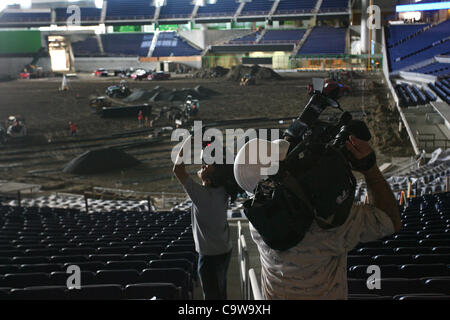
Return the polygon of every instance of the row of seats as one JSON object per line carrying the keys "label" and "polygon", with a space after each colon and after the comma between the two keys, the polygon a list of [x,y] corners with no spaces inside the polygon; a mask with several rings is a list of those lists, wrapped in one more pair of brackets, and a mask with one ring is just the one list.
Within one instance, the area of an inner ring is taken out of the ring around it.
{"label": "row of seats", "polygon": [[388,29],[386,40],[387,47],[392,49],[392,47],[400,44],[425,31],[429,28],[429,24],[403,24],[401,25],[391,25]]}
{"label": "row of seats", "polygon": [[383,277],[383,272],[380,281],[380,289],[368,289],[367,284],[367,272],[362,279],[356,279],[348,278],[348,291],[350,295],[357,294],[375,294],[383,296],[398,296],[400,291],[400,295],[411,294],[419,294],[423,295],[425,294],[437,296],[443,295],[444,296],[448,295],[446,299],[450,299],[450,277],[420,278],[411,278],[411,279]]}
{"label": "row of seats", "polygon": [[[450,41],[447,40],[450,35],[450,20],[448,20],[428,28],[424,28],[422,32],[418,32],[415,36],[408,38],[392,47],[388,48],[389,60],[391,71],[399,70],[426,60],[431,59],[438,55],[447,54],[450,50]],[[390,26],[388,32],[389,33],[391,28],[397,28],[410,27],[407,25],[405,26]]]}
{"label": "row of seats", "polygon": [[[130,20],[150,20],[155,18],[156,9],[152,2],[148,0],[107,0],[105,21]],[[219,17],[224,16],[231,17],[235,15],[241,3],[240,1],[234,0],[219,0],[213,3],[205,1],[205,5],[199,7],[197,13],[197,17]],[[159,18],[163,20],[166,19],[190,18],[194,10],[194,5],[192,0],[167,0],[160,9]],[[16,23],[36,22],[51,23],[51,13],[15,12],[6,12],[0,19],[0,23]],[[281,0],[274,15],[279,15],[312,12],[316,5],[317,1],[303,0]],[[245,16],[255,15],[262,16],[267,16],[274,5],[274,0],[254,0],[250,1],[246,1],[244,6],[240,15]],[[347,11],[348,7],[348,0],[323,0],[319,12],[338,12]],[[95,8],[81,8],[81,22],[99,23],[101,20],[101,8]],[[56,18],[56,23],[64,23],[71,14],[67,12],[67,8],[55,8]]]}
{"label": "row of seats", "polygon": [[431,62],[431,63],[419,68],[416,68],[409,71],[413,72],[420,73],[431,75],[440,76],[449,76],[450,74],[450,63]]}
{"label": "row of seats", "polygon": [[[404,205],[400,206],[402,225],[402,229],[395,234],[376,241],[361,243],[347,255],[347,272],[349,300],[420,300],[424,299],[437,300],[450,300],[450,193],[433,194],[409,199]],[[379,283],[372,283],[380,287],[369,290],[367,282],[373,271],[368,273],[368,267],[373,265],[380,266],[380,278]],[[432,166],[427,169],[422,168],[419,174],[425,174]],[[390,179],[390,183],[401,182],[397,179]]]}
{"label": "row of seats", "polygon": [[152,54],[153,57],[158,57],[181,56],[190,56],[201,55],[201,51],[193,47],[182,38],[178,36],[176,32],[165,32],[159,34],[158,39],[156,45]]}
{"label": "row of seats", "polygon": [[236,45],[244,45],[255,44],[256,42],[256,41],[260,35],[260,32],[255,32],[248,35],[230,40],[227,44]]}
{"label": "row of seats", "polygon": [[49,24],[51,21],[51,12],[3,12],[0,16],[0,24],[3,23],[38,23]]}
{"label": "row of seats", "polygon": [[291,30],[270,30],[266,31],[266,32],[262,38],[259,43],[261,44],[284,43],[296,43],[300,41],[305,33],[305,29],[295,29]]}
{"label": "row of seats", "polygon": [[440,81],[436,81],[433,85],[433,83],[429,83],[428,85],[430,89],[434,91],[443,101],[448,103],[449,105],[450,103],[450,86],[448,81],[444,79],[445,80]]}
{"label": "row of seats", "polygon": [[[190,215],[187,211],[137,212],[100,212],[88,214],[79,211],[50,208],[0,206],[0,299],[97,299],[101,298],[116,299],[192,299],[193,283],[196,279],[197,260],[190,222]],[[69,267],[75,265],[81,269],[81,290],[75,289],[68,290],[66,284],[69,275],[67,271]]]}
{"label": "row of seats", "polygon": [[420,105],[424,105],[431,101],[436,101],[436,96],[429,90],[425,88],[419,89],[416,84],[411,85],[406,83],[395,85],[395,89],[398,95],[399,99],[399,103],[401,107],[415,106]]}
{"label": "row of seats", "polygon": [[[193,280],[189,272],[181,268],[149,268],[137,270],[135,269],[100,269],[93,271],[83,269],[83,265],[77,265],[81,268],[80,279],[80,286],[99,284],[116,284],[123,285],[141,283],[171,283],[182,288],[184,297],[188,298],[192,292],[193,288]],[[22,288],[34,286],[48,286],[53,285],[66,286],[72,284],[71,273],[67,273],[65,269],[64,271],[18,273],[10,273],[0,276],[0,288]]]}
{"label": "row of seats", "polygon": [[345,46],[346,28],[318,27],[314,27],[305,42],[301,47],[298,52],[299,55],[308,54],[344,54],[346,45]]}
{"label": "row of seats", "polygon": [[[346,28],[318,27],[314,27],[312,31],[298,52],[298,54],[341,54],[345,53],[345,46]],[[306,31],[305,29],[283,29],[279,30],[267,30],[264,35],[258,43],[263,45],[280,44],[296,44],[302,39]],[[244,45],[255,44],[260,33],[254,33],[249,35],[231,40],[228,44],[237,45]]]}
{"label": "row of seats", "polygon": [[[154,37],[153,33],[119,33],[115,34],[107,34],[101,35],[101,40],[103,47],[105,56],[140,56],[147,57]],[[183,56],[201,55],[201,51],[193,47],[174,32],[163,32],[158,35],[158,39],[152,55],[154,57]],[[102,55],[96,38],[93,36],[81,41],[72,43],[75,56],[97,56]]]}
{"label": "row of seats", "polygon": [[129,284],[124,286],[116,284],[92,285],[84,285],[79,289],[69,289],[65,286],[42,286],[28,287],[20,289],[0,288],[0,300],[125,300],[148,300],[152,299],[175,300],[183,299],[182,293],[180,288],[171,283],[141,283],[137,284]]}
{"label": "row of seats", "polygon": [[[427,198],[435,193],[441,193],[446,191],[446,177],[450,175],[450,171],[449,162],[446,157],[446,152],[441,153],[442,160],[436,159],[432,163],[421,165],[419,168],[411,170],[407,175],[393,176],[389,177],[387,180],[397,199],[400,199],[401,193],[407,191],[411,182],[411,193],[412,196],[425,196],[426,200],[431,198]],[[358,201],[364,201],[366,193],[366,184],[364,181],[360,181],[357,186],[355,196]],[[431,101],[436,101],[436,96],[428,89],[423,89],[423,91]],[[439,195],[436,197],[445,197],[445,194]]]}

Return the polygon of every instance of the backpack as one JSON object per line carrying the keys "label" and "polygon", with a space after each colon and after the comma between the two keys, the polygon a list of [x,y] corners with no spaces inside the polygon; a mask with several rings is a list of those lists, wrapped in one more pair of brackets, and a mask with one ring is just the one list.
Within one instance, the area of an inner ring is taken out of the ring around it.
{"label": "backpack", "polygon": [[244,212],[248,219],[259,233],[264,242],[271,248],[279,251],[287,250],[297,245],[302,240],[314,221],[323,229],[332,229],[340,226],[346,221],[353,203],[355,195],[356,181],[352,173],[348,162],[339,150],[332,148],[327,148],[323,145],[309,145],[305,143],[299,143],[287,156],[285,160],[280,162],[280,167],[278,173],[259,183],[256,188],[254,198],[244,202]]}

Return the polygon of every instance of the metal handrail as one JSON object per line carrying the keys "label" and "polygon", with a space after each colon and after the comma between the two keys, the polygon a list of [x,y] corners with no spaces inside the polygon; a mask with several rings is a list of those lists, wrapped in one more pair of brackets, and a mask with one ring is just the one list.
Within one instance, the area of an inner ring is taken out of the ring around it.
{"label": "metal handrail", "polygon": [[264,300],[262,296],[262,295],[258,282],[255,272],[253,268],[250,268],[248,272],[249,279],[251,291],[253,298],[253,300]]}

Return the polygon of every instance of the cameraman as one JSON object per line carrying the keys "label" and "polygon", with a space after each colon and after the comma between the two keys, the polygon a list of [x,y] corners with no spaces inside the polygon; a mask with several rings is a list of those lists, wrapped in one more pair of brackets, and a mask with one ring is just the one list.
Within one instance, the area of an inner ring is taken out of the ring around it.
{"label": "cameraman", "polygon": [[[262,268],[261,273],[261,284],[263,296],[267,299],[347,299],[348,292],[347,281],[347,253],[353,249],[359,242],[370,242],[388,236],[401,229],[401,222],[396,200],[388,184],[375,164],[369,170],[361,172],[365,178],[369,195],[370,205],[354,204],[344,224],[339,227],[326,230],[319,227],[315,221],[299,244],[286,251],[274,250],[267,246],[255,228],[250,223],[250,228],[253,239],[257,245],[260,255]],[[356,159],[363,159],[373,151],[367,142],[350,135],[349,141],[346,142],[346,147]]]}

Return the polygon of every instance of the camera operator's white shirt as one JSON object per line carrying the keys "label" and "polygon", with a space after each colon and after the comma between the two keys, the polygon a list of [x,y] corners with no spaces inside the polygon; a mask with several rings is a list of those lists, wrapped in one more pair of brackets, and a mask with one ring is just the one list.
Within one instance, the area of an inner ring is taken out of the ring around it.
{"label": "camera operator's white shirt", "polygon": [[347,253],[351,250],[360,242],[367,242],[379,239],[394,233],[394,228],[391,219],[382,211],[370,205],[354,205],[345,223],[337,228],[326,230],[322,229],[314,222],[302,241],[297,246],[285,251],[274,250],[267,246],[250,222],[250,229],[252,237],[259,249],[261,262],[261,287],[263,296],[267,299],[347,299],[348,294],[347,275]]}

